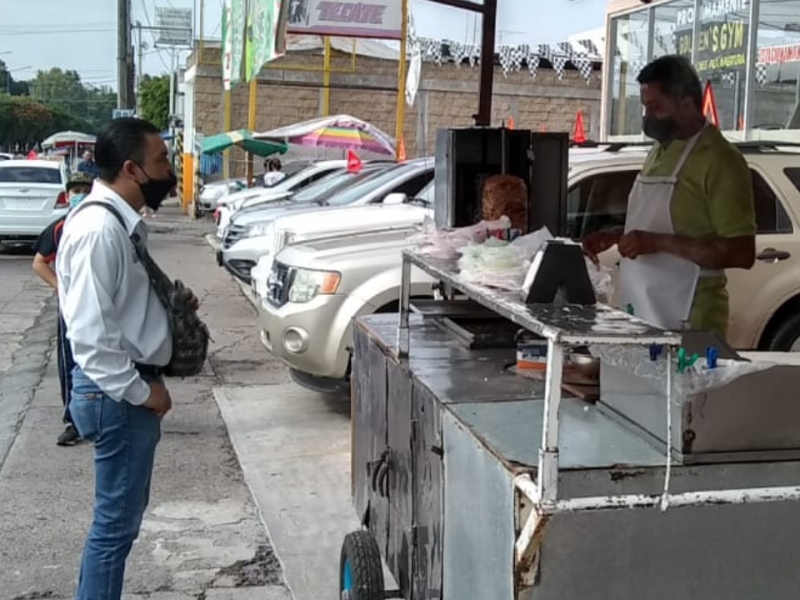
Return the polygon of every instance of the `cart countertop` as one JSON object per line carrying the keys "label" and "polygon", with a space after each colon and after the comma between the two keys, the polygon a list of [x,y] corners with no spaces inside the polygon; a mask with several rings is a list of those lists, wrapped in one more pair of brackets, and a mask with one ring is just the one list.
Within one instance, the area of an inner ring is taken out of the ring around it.
{"label": "cart countertop", "polygon": [[572,345],[605,344],[630,344],[645,345],[656,344],[679,345],[682,339],[680,333],[667,331],[653,326],[622,311],[603,304],[587,305],[565,304],[525,304],[518,293],[491,288],[464,280],[460,275],[456,259],[439,259],[422,255],[414,249],[405,249],[403,253],[404,259],[433,277],[462,292],[472,300],[528,330],[554,342]]}

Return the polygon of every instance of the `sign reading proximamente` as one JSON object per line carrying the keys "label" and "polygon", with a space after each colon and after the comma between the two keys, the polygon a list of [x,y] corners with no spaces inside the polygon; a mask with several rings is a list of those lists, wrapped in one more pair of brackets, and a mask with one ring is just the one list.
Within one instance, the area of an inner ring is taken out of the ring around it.
{"label": "sign reading proximamente", "polygon": [[695,11],[691,7],[678,11],[676,19],[675,40],[678,53],[691,58],[694,46],[694,65],[699,74],[719,70],[735,70],[745,67],[748,30],[746,19],[750,0],[702,0],[700,9],[699,38],[694,40]]}
{"label": "sign reading proximamente", "polygon": [[289,2],[287,31],[291,33],[380,38],[385,39],[400,39],[402,24],[401,12],[402,0],[285,0]]}
{"label": "sign reading proximamente", "polygon": [[192,9],[156,7],[156,26],[158,29],[156,43],[160,45],[169,46],[190,46],[192,41],[193,19],[193,13]]}

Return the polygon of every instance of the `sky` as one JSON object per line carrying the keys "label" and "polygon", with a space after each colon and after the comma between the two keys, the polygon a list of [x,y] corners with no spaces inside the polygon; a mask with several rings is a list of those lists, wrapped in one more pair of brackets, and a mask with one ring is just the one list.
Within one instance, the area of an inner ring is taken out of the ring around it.
{"label": "sky", "polygon": [[[116,0],[0,0],[0,59],[6,63],[15,79],[28,79],[35,75],[37,70],[58,67],[77,70],[86,83],[116,87]],[[498,0],[498,44],[530,44],[564,42],[569,35],[602,26],[606,0]],[[471,42],[480,40],[480,18],[470,13],[420,0],[410,0],[418,35],[432,38]],[[131,0],[134,24],[138,19],[144,26],[155,23],[155,7],[191,8],[204,0]],[[168,72],[170,64],[170,51],[154,49],[152,33],[145,31],[143,40],[149,45],[144,56],[145,72],[155,75]],[[204,31],[208,37],[220,37],[220,0],[205,0]]]}

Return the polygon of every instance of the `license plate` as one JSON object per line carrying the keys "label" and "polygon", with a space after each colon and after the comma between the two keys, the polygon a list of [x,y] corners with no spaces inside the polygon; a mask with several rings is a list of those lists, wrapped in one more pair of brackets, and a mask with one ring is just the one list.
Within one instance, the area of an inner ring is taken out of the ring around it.
{"label": "license plate", "polygon": [[5,209],[12,210],[42,210],[42,200],[38,198],[24,198],[22,199],[5,199],[2,201],[2,205]]}

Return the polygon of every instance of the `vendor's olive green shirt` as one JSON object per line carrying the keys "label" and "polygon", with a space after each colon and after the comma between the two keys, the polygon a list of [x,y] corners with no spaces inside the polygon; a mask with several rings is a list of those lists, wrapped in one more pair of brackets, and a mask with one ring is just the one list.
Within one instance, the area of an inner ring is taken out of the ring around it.
{"label": "vendor's olive green shirt", "polygon": [[[757,229],[750,169],[741,153],[725,139],[716,127],[708,126],[701,134],[680,173],[671,201],[671,213],[675,234],[695,238],[753,236]],[[691,327],[697,329],[710,329],[726,337],[729,317],[729,302],[725,276],[701,277],[698,282],[690,316]],[[643,166],[642,176],[667,176],[671,175],[686,145],[687,140],[676,140],[665,146],[655,143]]]}

